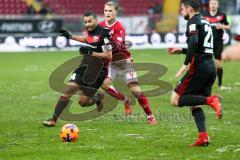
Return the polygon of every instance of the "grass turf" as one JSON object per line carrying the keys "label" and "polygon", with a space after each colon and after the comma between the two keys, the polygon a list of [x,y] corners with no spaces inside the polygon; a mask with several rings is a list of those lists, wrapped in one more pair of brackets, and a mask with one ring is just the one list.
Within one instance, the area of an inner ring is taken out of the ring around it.
{"label": "grass turf", "polygon": [[[76,52],[40,52],[28,53],[18,53],[0,54],[0,109],[0,126],[1,130],[0,139],[0,159],[40,159],[52,159],[50,160],[65,159],[72,160],[79,159],[89,160],[96,159],[132,159],[136,160],[181,159],[197,160],[198,159],[237,159],[240,155],[240,138],[239,134],[240,126],[239,111],[240,79],[240,73],[238,70],[240,63],[235,62],[224,64],[224,76],[223,81],[224,85],[232,89],[222,91],[218,91],[215,84],[213,93],[218,93],[223,97],[224,113],[224,120],[217,120],[214,112],[210,109],[203,106],[207,120],[207,129],[211,139],[211,143],[209,147],[191,148],[186,146],[197,139],[197,130],[187,107],[183,108],[174,108],[169,103],[170,92],[160,96],[148,98],[159,123],[155,126],[147,125],[141,108],[137,103],[133,107],[133,113],[136,115],[131,118],[125,118],[123,104],[120,102],[117,108],[105,115],[90,121],[60,121],[55,128],[46,128],[41,125],[42,121],[50,117],[53,111],[53,107],[60,93],[56,92],[49,87],[49,76],[57,67],[73,57],[78,56]],[[160,79],[166,81],[174,86],[177,80],[174,76],[184,59],[184,56],[170,56],[166,54],[165,50],[134,50],[132,53],[135,62],[148,63],[157,63],[166,66],[168,70]],[[78,143],[64,143],[59,140],[59,133],[61,126],[67,123],[75,123],[80,129],[80,137]],[[71,110],[75,113],[84,112],[88,109],[77,106],[77,99],[75,96]],[[144,90],[148,90],[148,86],[142,86]]]}

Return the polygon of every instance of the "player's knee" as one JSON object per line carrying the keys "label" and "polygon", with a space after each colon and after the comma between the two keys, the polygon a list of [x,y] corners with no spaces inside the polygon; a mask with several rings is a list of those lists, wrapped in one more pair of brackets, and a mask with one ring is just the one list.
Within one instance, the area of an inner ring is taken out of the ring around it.
{"label": "player's knee", "polygon": [[170,99],[170,101],[171,105],[176,106],[178,106],[178,101],[174,99]]}
{"label": "player's knee", "polygon": [[108,90],[109,86],[110,88],[111,80],[107,78],[107,80],[106,78],[101,86],[102,89],[104,90]]}
{"label": "player's knee", "polygon": [[134,96],[135,98],[140,99],[142,94],[142,92],[140,91],[131,91],[131,92]]}
{"label": "player's knee", "polygon": [[87,104],[88,100],[87,98],[81,97],[78,102],[78,103],[81,107],[85,107],[88,106],[88,102]]}
{"label": "player's knee", "polygon": [[179,97],[175,96],[171,96],[170,100],[170,104],[174,106],[179,106]]}
{"label": "player's knee", "polygon": [[101,86],[102,89],[104,90],[108,90],[109,86],[107,83],[103,83]]}
{"label": "player's knee", "polygon": [[78,101],[78,104],[82,107],[86,107],[87,105],[86,101],[81,99]]}
{"label": "player's knee", "polygon": [[222,66],[221,61],[220,60],[216,60],[216,64],[215,62],[216,66],[216,68],[221,68]]}

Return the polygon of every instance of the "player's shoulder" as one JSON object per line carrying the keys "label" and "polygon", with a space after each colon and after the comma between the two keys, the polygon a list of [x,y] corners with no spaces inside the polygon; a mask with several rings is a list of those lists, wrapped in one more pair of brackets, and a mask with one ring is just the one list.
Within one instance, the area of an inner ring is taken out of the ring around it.
{"label": "player's shoulder", "polygon": [[104,26],[102,27],[106,26],[106,24],[104,20],[100,22],[99,25]]}
{"label": "player's shoulder", "polygon": [[216,15],[217,16],[226,16],[226,14],[224,12],[220,11],[218,11]]}
{"label": "player's shoulder", "polygon": [[188,25],[195,24],[200,24],[202,19],[204,18],[199,14],[197,14],[191,18],[188,22]]}
{"label": "player's shoulder", "polygon": [[123,26],[122,23],[117,20],[116,21],[114,25],[114,28],[121,30],[125,28]]}
{"label": "player's shoulder", "polygon": [[207,18],[207,17],[211,17],[209,10],[208,12],[201,13],[202,17]]}

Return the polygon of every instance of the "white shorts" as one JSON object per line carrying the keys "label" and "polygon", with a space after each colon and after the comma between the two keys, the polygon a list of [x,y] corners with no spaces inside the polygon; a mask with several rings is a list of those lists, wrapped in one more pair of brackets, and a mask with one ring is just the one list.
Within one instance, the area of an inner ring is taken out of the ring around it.
{"label": "white shorts", "polygon": [[110,62],[109,65],[108,69],[108,73],[107,77],[109,78],[113,81],[119,76],[123,76],[123,80],[128,84],[132,82],[136,82],[138,83],[137,73],[136,72],[133,64],[132,59],[125,59],[123,60],[122,60],[114,62]]}

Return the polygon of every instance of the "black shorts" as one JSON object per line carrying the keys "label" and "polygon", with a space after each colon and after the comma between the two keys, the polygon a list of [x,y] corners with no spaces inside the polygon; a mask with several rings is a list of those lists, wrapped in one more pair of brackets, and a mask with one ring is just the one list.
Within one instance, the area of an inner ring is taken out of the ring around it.
{"label": "black shorts", "polygon": [[195,95],[210,96],[212,91],[212,87],[216,78],[216,71],[214,67],[210,69],[206,68],[192,70],[190,69],[183,77],[178,83],[174,89],[176,93],[181,96],[184,95],[189,95],[187,94]]}
{"label": "black shorts", "polygon": [[83,65],[81,66],[79,66],[72,74],[70,78],[69,82],[73,82],[77,83],[80,87],[80,89],[86,96],[91,97],[95,94],[102,84],[106,76],[104,69],[96,70],[98,69],[89,69],[88,71],[88,67]]}
{"label": "black shorts", "polygon": [[223,42],[222,41],[218,41],[214,43],[216,43],[214,46],[214,58],[218,60],[221,60],[222,58],[221,53],[222,55],[223,49]]}

